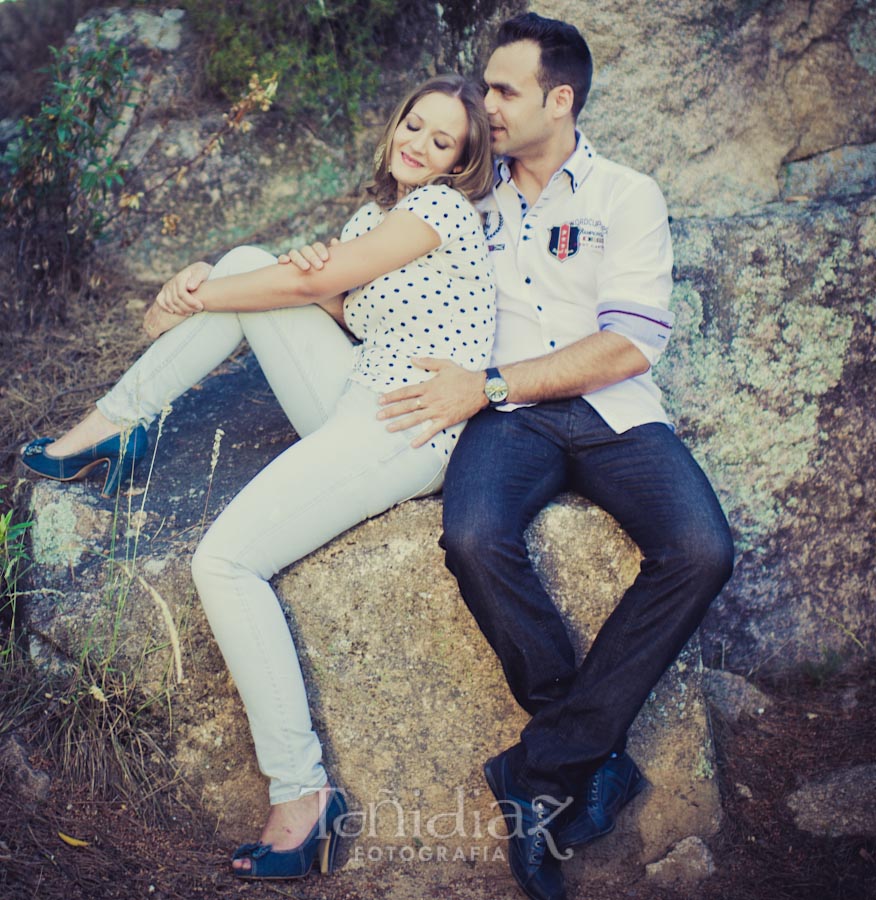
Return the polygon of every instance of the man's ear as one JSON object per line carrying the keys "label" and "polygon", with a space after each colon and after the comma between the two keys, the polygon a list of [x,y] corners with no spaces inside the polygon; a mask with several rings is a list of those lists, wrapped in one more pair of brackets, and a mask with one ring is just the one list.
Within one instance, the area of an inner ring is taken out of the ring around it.
{"label": "man's ear", "polygon": [[574,102],[574,90],[570,85],[566,84],[556,85],[550,92],[548,96],[553,105],[555,114],[560,118],[569,114]]}

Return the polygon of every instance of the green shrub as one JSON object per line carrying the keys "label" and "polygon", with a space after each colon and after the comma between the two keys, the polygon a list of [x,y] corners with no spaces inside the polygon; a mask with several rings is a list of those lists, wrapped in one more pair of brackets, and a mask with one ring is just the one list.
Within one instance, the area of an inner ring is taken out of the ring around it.
{"label": "green shrub", "polygon": [[9,187],[0,200],[4,223],[16,244],[16,299],[13,314],[20,324],[31,325],[40,320],[63,321],[67,300],[81,290],[84,280],[82,265],[94,240],[101,234],[114,207],[112,189],[122,184],[125,165],[115,158],[112,133],[121,118],[131,73],[126,50],[113,42],[101,39],[99,32],[94,46],[88,48],[72,45],[61,50],[51,47],[50,86],[37,114],[22,120],[23,136],[8,149],[3,161],[10,171]]}
{"label": "green shrub", "polygon": [[234,101],[243,92],[253,71],[263,78],[280,75],[279,101],[291,116],[302,117],[319,128],[333,121],[346,125],[356,118],[360,102],[376,88],[385,34],[392,28],[398,5],[397,0],[277,0],[257,0],[216,4],[216,0],[183,0],[205,47],[205,72],[208,86]]}
{"label": "green shrub", "polygon": [[362,104],[374,95],[388,61],[406,59],[417,68],[423,42],[440,35],[448,59],[456,59],[460,48],[499,8],[517,9],[520,0],[449,0],[439,5],[424,4],[417,0],[226,0],[182,0],[203,43],[204,70],[208,87],[235,101],[246,86],[252,71],[264,79],[279,75],[278,102],[290,116],[318,130],[330,125],[346,132],[355,126]]}
{"label": "green shrub", "polygon": [[[223,119],[223,124],[204,138],[203,144],[192,157],[180,160],[149,184],[139,183],[127,193],[125,185],[139,181],[121,157],[125,134],[121,126],[134,78],[125,47],[103,37],[98,26],[90,42],[70,45],[61,50],[52,47],[51,84],[37,114],[21,120],[23,136],[11,145],[2,159],[9,172],[9,187],[0,198],[0,223],[6,240],[14,243],[15,270],[6,311],[11,326],[29,327],[39,322],[64,322],[67,305],[91,287],[89,268],[91,250],[113,219],[133,211],[144,216],[161,212],[149,209],[149,197],[169,182],[177,181],[210,156],[228,134],[249,130],[248,115],[259,109],[265,112],[272,104],[277,81],[249,72],[240,97]],[[172,234],[178,217],[171,214],[163,216],[164,232]]]}

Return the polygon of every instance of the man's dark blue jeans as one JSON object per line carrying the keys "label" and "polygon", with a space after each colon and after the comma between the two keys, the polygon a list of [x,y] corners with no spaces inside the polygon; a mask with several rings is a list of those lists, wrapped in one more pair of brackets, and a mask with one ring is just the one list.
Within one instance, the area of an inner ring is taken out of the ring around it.
{"label": "man's dark blue jeans", "polygon": [[[508,412],[486,409],[469,422],[451,459],[444,487],[444,545],[447,566],[457,578],[463,598],[499,658],[516,701],[533,716],[509,758],[515,777],[536,795],[577,796],[592,773],[614,751],[623,750],[628,729],[659,678],[685,645],[733,570],[733,547],[729,526],[706,475],[670,428],[657,422],[616,434],[584,399],[578,398],[544,403]],[[564,490],[574,491],[605,509],[635,541],[644,557],[637,577],[600,630],[580,666],[560,614],[534,571],[523,536],[528,523],[555,495]]]}

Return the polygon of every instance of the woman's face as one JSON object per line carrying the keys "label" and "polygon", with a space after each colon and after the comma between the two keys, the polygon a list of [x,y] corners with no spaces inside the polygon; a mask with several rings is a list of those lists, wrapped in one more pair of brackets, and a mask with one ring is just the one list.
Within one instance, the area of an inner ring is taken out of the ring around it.
{"label": "woman's face", "polygon": [[419,98],[400,122],[393,136],[390,151],[390,171],[398,184],[400,197],[413,188],[427,182],[438,175],[461,170],[457,165],[467,136],[468,120],[464,105],[459,99],[442,93],[432,92]]}

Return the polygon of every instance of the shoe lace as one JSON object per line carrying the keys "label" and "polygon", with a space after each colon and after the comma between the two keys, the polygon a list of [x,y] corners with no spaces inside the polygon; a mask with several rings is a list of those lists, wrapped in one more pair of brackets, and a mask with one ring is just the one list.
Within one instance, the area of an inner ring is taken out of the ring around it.
{"label": "shoe lace", "polygon": [[547,829],[544,822],[548,814],[545,804],[541,801],[537,800],[532,806],[536,816],[536,822],[530,831],[534,838],[531,844],[530,861],[531,865],[540,865],[543,858],[547,844]]}
{"label": "shoe lace", "polygon": [[602,773],[600,769],[591,777],[589,785],[588,802],[591,805],[599,802],[601,784],[602,780]]}

